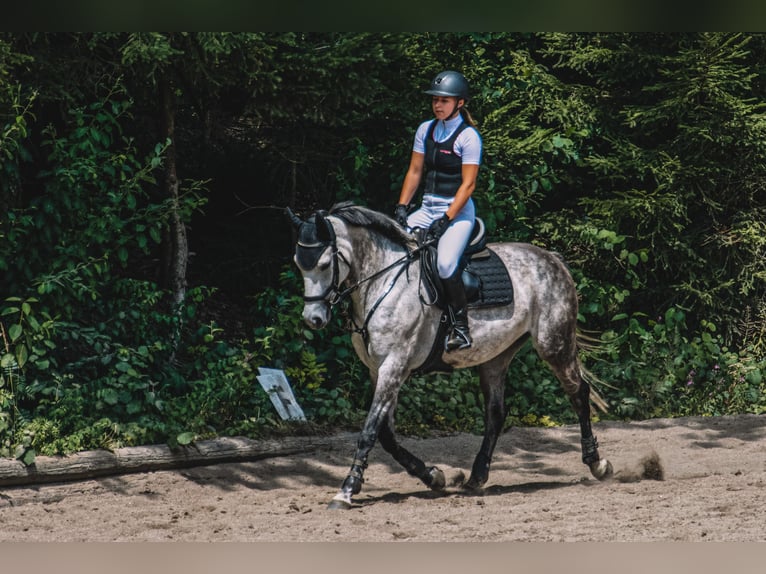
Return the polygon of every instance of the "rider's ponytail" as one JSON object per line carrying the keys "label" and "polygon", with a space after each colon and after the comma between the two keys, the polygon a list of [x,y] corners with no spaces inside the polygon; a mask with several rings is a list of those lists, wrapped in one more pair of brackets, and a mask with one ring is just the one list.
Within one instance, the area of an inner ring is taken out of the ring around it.
{"label": "rider's ponytail", "polygon": [[472,127],[477,128],[476,124],[470,113],[465,107],[461,107],[460,112],[464,122],[468,124],[468,125]]}

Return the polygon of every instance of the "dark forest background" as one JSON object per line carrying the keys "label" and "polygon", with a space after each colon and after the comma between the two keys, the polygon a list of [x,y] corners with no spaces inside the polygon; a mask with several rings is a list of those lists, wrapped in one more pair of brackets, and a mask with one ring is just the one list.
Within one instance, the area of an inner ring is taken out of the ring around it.
{"label": "dark forest background", "polygon": [[[259,366],[285,369],[313,428],[357,426],[369,399],[369,380],[353,354],[340,314],[326,331],[310,332],[301,324],[301,286],[291,262],[293,236],[283,208],[304,214],[346,199],[392,214],[408,161],[414,128],[431,113],[424,91],[433,75],[444,69],[462,70],[473,87],[469,108],[484,138],[485,154],[475,198],[493,240],[528,241],[560,252],[571,266],[581,297],[581,327],[601,343],[584,357],[611,406],[608,418],[764,412],[766,167],[766,35],[740,33],[173,33],[0,33],[0,449],[29,463],[36,454],[155,442],[186,444],[202,437],[298,431],[278,418],[255,378]],[[481,403],[473,371],[412,379],[402,393],[398,421],[403,432],[482,429]],[[575,420],[556,380],[529,348],[513,364],[508,381],[508,424],[555,424]]]}

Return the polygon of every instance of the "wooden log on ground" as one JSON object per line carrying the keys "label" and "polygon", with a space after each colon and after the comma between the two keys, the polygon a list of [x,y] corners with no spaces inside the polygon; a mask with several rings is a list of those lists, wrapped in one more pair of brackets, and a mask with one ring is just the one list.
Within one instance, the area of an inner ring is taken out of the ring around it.
{"label": "wooden log on ground", "polygon": [[265,440],[254,440],[241,437],[226,437],[195,442],[191,445],[172,449],[165,445],[155,445],[119,448],[113,451],[101,450],[87,451],[65,456],[36,456],[34,464],[27,466],[15,459],[0,459],[0,486],[15,486],[80,480],[118,474],[155,471],[232,462],[240,462],[345,447],[352,453],[356,434],[350,434],[331,437],[289,437]]}

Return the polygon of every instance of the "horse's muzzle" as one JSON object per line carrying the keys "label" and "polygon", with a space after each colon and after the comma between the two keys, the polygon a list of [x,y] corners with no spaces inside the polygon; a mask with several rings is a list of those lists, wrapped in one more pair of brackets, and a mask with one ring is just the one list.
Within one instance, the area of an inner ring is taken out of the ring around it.
{"label": "horse's muzzle", "polygon": [[304,322],[312,329],[317,330],[326,326],[329,321],[330,313],[327,305],[310,304],[304,307],[303,318]]}

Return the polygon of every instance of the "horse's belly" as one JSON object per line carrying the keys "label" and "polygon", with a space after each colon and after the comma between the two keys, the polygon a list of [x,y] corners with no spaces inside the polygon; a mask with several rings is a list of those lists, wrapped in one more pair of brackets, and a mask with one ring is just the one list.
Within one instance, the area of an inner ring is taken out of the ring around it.
{"label": "horse's belly", "polygon": [[512,307],[503,308],[483,310],[475,313],[469,311],[469,326],[473,342],[471,348],[456,352],[444,353],[443,358],[444,362],[456,368],[470,367],[484,363],[492,359],[507,349],[525,335],[529,330],[529,325],[520,317],[511,315]]}

